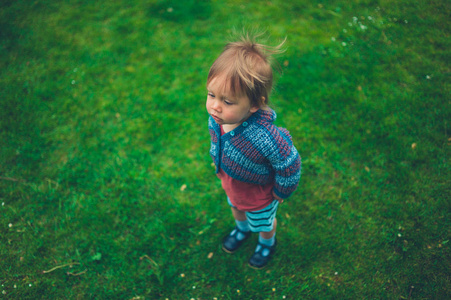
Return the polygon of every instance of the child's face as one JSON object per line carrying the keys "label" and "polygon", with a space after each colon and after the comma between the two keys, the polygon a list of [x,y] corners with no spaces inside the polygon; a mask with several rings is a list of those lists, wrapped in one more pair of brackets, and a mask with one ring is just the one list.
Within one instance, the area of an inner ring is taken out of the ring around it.
{"label": "child's face", "polygon": [[232,97],[229,91],[225,90],[224,92],[221,87],[223,86],[220,78],[214,78],[207,87],[208,95],[207,97],[206,108],[208,112],[215,120],[219,125],[232,125],[233,127],[237,127],[243,123],[248,118],[260,108],[257,107],[252,107],[249,99],[247,96],[243,95]]}

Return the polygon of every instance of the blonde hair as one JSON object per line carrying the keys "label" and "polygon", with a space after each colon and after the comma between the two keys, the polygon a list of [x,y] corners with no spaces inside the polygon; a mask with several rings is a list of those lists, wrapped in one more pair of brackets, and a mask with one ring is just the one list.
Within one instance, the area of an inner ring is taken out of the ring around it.
{"label": "blonde hair", "polygon": [[269,95],[272,89],[273,83],[272,54],[283,53],[282,47],[285,40],[278,46],[272,47],[261,44],[255,42],[255,39],[261,35],[251,37],[247,34],[243,34],[238,42],[230,42],[225,46],[223,51],[214,62],[210,69],[207,80],[207,87],[214,78],[222,79],[222,89],[227,90],[234,96],[246,95],[250,100],[252,107],[267,108],[269,101]]}

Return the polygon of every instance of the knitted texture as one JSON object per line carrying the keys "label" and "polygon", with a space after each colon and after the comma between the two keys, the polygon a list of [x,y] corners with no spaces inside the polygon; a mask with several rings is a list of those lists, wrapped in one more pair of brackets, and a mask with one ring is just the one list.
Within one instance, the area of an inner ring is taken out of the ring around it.
{"label": "knitted texture", "polygon": [[274,193],[279,197],[283,199],[289,197],[298,185],[301,173],[301,159],[297,150],[292,143],[292,139],[289,133],[286,129],[280,127],[276,127],[273,123],[276,118],[275,111],[268,111],[260,110],[255,113],[245,122],[233,130],[221,136],[220,127],[211,116],[208,124],[211,137],[211,143],[210,154],[216,167],[216,174],[221,169],[234,179],[255,184],[263,185],[274,182]]}

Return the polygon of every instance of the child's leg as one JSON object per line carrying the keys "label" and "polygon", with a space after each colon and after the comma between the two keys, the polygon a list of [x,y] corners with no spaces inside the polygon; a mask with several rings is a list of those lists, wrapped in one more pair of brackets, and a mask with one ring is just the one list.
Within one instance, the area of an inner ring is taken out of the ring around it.
{"label": "child's leg", "polygon": [[238,240],[242,240],[247,236],[243,233],[246,233],[250,231],[249,223],[248,222],[245,212],[241,211],[234,207],[231,207],[233,216],[234,216],[235,222],[237,227],[241,232],[237,232],[237,238]]}
{"label": "child's leg", "polygon": [[235,220],[240,221],[247,221],[247,218],[245,212],[241,211],[234,207],[231,207],[233,215],[235,219]]}
{"label": "child's leg", "polygon": [[227,252],[232,253],[238,249],[241,245],[251,234],[250,228],[245,212],[239,210],[231,204],[229,198],[228,200],[230,205],[231,205],[232,213],[235,219],[236,227],[231,233],[224,238],[223,243],[223,249]]}
{"label": "child's leg", "polygon": [[[274,228],[269,232],[260,232],[258,240],[259,244],[254,252],[258,252],[262,249],[261,248],[260,244],[263,245],[270,247],[274,245],[275,244],[275,240],[277,223],[277,219],[274,219]],[[271,253],[269,249],[265,249],[261,252],[263,256],[267,256]]]}
{"label": "child's leg", "polygon": [[237,226],[240,231],[245,232],[249,232],[250,230],[249,224],[245,212],[243,211],[238,210],[231,202],[229,198],[227,198],[229,204],[231,208],[233,216],[235,220]]}
{"label": "child's leg", "polygon": [[259,211],[248,213],[250,212],[245,213],[250,221],[250,225],[253,231],[259,231],[259,237],[257,246],[254,253],[249,261],[251,267],[259,269],[264,267],[270,260],[276,249],[276,233],[277,223],[276,214],[279,201],[275,200],[267,207]]}
{"label": "child's leg", "polygon": [[[277,224],[277,220],[275,217],[274,222],[273,229],[271,231],[267,232],[260,232],[259,238],[266,240],[270,240],[275,238]],[[269,245],[267,246],[273,246],[271,245],[273,244]]]}

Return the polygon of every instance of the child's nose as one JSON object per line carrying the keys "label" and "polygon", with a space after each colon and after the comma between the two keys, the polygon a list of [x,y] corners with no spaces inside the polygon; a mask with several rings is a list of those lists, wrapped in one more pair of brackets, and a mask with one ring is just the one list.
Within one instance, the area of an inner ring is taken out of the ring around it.
{"label": "child's nose", "polygon": [[214,101],[212,105],[212,108],[216,111],[220,111],[220,103],[218,101]]}

